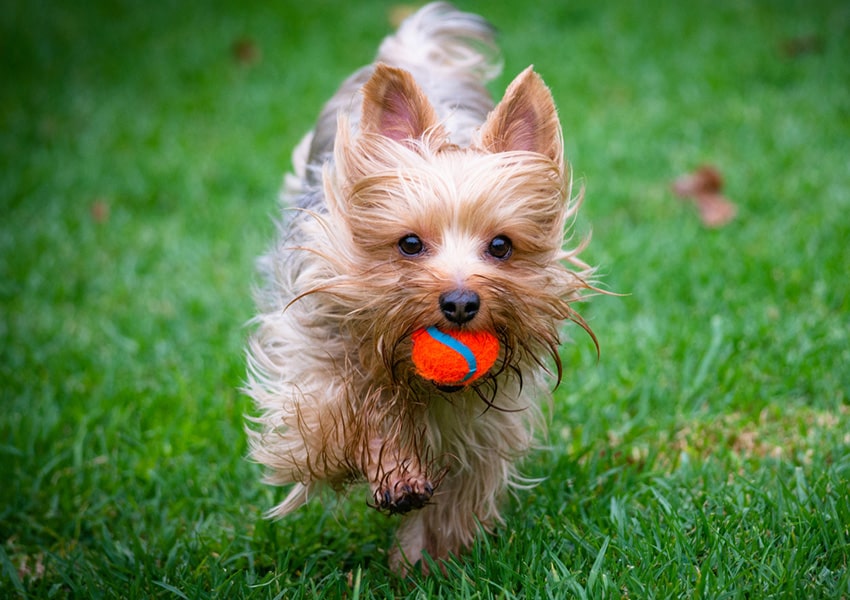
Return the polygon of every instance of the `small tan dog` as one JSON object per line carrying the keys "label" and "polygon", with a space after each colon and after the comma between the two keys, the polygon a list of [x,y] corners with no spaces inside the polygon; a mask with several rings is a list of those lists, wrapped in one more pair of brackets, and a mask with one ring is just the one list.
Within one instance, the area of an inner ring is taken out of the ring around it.
{"label": "small tan dog", "polygon": [[[588,289],[591,270],[577,258],[578,250],[564,251],[564,231],[579,205],[570,198],[571,177],[564,161],[561,128],[550,91],[530,67],[518,75],[495,108],[484,86],[499,70],[492,29],[484,19],[438,2],[422,8],[382,43],[376,62],[354,73],[324,108],[317,125],[294,152],[294,174],[287,177],[282,199],[288,207],[278,243],[260,261],[266,284],[258,294],[259,314],[248,351],[249,377],[247,388],[260,413],[249,432],[252,458],[268,468],[267,483],[293,486],[286,499],[268,514],[280,517],[303,505],[316,490],[364,481],[371,485],[371,504],[390,513],[405,513],[389,562],[402,573],[424,555],[443,560],[469,546],[480,529],[489,530],[500,521],[499,502],[508,488],[525,484],[514,463],[528,451],[542,423],[536,399],[547,396],[547,363],[553,363],[560,381],[559,328],[568,319],[591,331],[569,305]],[[429,327],[445,333],[482,332],[499,340],[497,363],[468,384],[446,385],[427,380],[411,359],[413,333]]]}

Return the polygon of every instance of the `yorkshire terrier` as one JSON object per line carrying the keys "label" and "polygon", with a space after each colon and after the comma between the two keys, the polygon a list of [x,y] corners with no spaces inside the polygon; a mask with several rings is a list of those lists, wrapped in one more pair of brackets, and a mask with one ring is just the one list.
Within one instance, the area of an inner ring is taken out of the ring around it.
{"label": "yorkshire terrier", "polygon": [[[508,489],[528,484],[515,467],[543,426],[538,401],[561,376],[560,329],[566,319],[593,333],[571,305],[590,289],[591,269],[578,258],[579,248],[564,249],[565,230],[571,226],[580,202],[571,196],[571,175],[563,157],[562,132],[551,92],[531,67],[518,74],[495,107],[485,85],[501,70],[492,28],[483,18],[434,2],[412,15],[381,44],[376,61],[351,75],[323,109],[316,126],[297,146],[281,197],[286,209],[277,243],[259,262],[264,284],[257,292],[259,314],[248,346],[248,391],[259,413],[249,431],[252,458],[267,468],[267,483],[292,486],[286,498],[268,513],[276,518],[292,512],[325,486],[337,490],[361,480],[371,487],[370,505],[389,514],[403,513],[389,564],[402,574],[427,556],[441,561],[469,547],[477,533],[501,524],[500,501]],[[430,380],[411,360],[414,334],[425,329],[451,335],[481,332],[498,340],[498,359],[472,381],[453,384]]]}

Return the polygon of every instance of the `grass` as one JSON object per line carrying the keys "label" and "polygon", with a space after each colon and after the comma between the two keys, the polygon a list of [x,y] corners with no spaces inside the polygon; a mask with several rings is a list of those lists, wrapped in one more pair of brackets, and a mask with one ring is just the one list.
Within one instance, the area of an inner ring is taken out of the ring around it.
{"label": "grass", "polygon": [[[400,580],[387,571],[384,549],[391,540],[392,522],[368,508],[360,492],[310,505],[279,524],[260,516],[281,494],[260,484],[258,468],[245,460],[242,346],[250,316],[254,258],[271,241],[275,195],[291,149],[343,75],[370,59],[387,26],[387,5],[376,2],[280,4],[221,2],[203,7],[170,1],[159,5],[101,0],[79,7],[13,0],[0,7],[0,303],[0,470],[0,595],[5,597],[556,598],[850,598],[850,398],[850,62],[850,9],[841,2],[694,2],[655,7],[626,2],[464,2],[500,26],[507,69],[495,90],[531,61],[544,76],[559,103],[569,156],[587,193],[579,230],[594,232],[587,259],[600,266],[606,286],[626,297],[598,297],[581,309],[603,344],[600,361],[585,336],[563,348],[568,374],[557,394],[548,446],[528,459],[526,473],[548,479],[507,502],[507,524],[441,575]],[[718,166],[740,211],[736,220],[717,231],[701,227],[692,208],[671,196],[670,181],[704,162]]]}

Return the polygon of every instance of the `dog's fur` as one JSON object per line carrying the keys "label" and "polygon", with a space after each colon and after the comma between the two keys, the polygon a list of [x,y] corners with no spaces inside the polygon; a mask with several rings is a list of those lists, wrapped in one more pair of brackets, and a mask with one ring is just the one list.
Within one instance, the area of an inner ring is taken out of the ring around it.
{"label": "dog's fur", "polygon": [[[376,62],[352,75],[324,108],[316,127],[294,151],[294,174],[287,177],[282,199],[291,208],[282,223],[279,241],[260,262],[266,285],[258,293],[259,314],[249,346],[248,390],[260,412],[249,432],[252,458],[267,467],[269,484],[293,485],[288,497],[269,513],[279,517],[296,509],[324,484],[336,489],[363,480],[371,486],[371,504],[390,513],[405,513],[390,561],[401,572],[421,559],[424,552],[439,560],[468,547],[480,527],[487,531],[500,521],[499,501],[509,487],[526,483],[514,468],[542,425],[536,398],[545,397],[550,363],[560,381],[559,330],[565,319],[589,329],[570,306],[588,286],[589,268],[577,258],[577,250],[563,250],[564,232],[579,206],[570,196],[571,177],[564,161],[560,122],[548,88],[530,67],[518,75],[495,108],[484,84],[499,71],[491,27],[482,19],[438,2],[422,8],[382,43]],[[411,362],[411,332],[429,326],[491,331],[501,340],[501,357],[490,373],[464,389],[441,388],[418,377]],[[440,296],[455,289],[473,293],[481,303],[469,321],[451,321],[441,306]],[[505,236],[513,246],[506,257],[488,249],[496,236]],[[399,242],[415,234],[422,251],[405,254]]]}

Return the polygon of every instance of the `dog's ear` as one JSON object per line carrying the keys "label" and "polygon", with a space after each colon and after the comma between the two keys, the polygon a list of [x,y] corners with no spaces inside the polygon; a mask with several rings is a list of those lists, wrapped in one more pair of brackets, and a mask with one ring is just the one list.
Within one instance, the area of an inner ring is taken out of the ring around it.
{"label": "dog's ear", "polygon": [[540,153],[558,162],[562,161],[563,145],[557,111],[550,91],[538,74],[530,66],[517,76],[508,87],[502,100],[489,115],[481,129],[480,144],[483,149],[492,152],[525,151]]}
{"label": "dog's ear", "polygon": [[362,88],[363,100],[361,123],[361,130],[368,133],[376,133],[399,142],[421,139],[424,134],[433,132],[440,122],[435,110],[409,72],[380,63],[376,65],[373,75]]}

